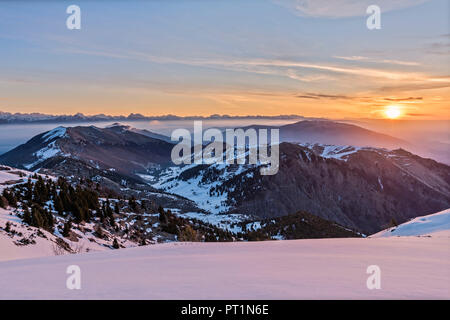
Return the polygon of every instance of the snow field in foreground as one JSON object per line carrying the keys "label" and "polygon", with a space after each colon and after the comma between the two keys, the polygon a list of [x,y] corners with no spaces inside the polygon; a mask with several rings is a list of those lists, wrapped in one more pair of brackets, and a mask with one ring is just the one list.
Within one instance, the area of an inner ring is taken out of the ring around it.
{"label": "snow field in foreground", "polygon": [[[393,237],[389,238],[314,239],[306,240],[225,243],[172,243],[112,251],[0,262],[0,299],[8,299],[211,299],[376,299],[429,298],[450,299],[450,237]],[[66,270],[69,265],[78,265],[81,269],[81,290],[66,289]],[[365,284],[369,276],[366,272],[368,265],[378,265],[381,270],[381,289],[369,290]]]}

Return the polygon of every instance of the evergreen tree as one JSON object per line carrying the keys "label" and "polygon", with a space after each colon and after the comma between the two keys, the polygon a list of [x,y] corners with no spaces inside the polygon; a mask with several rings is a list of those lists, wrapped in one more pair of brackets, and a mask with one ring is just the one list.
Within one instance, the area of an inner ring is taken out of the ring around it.
{"label": "evergreen tree", "polygon": [[113,245],[114,250],[115,249],[119,249],[120,247],[120,246],[116,238],[114,238]]}
{"label": "evergreen tree", "polygon": [[168,223],[168,218],[163,208],[161,207],[163,206],[159,206],[158,210],[159,214],[159,220],[160,222],[165,224]]}
{"label": "evergreen tree", "polygon": [[390,227],[397,227],[398,225],[397,220],[396,222],[395,218],[392,217],[390,221]]}
{"label": "evergreen tree", "polygon": [[73,208],[73,209],[72,213],[76,222],[79,223],[82,221],[84,221],[85,215],[83,209],[76,203],[74,203]]}
{"label": "evergreen tree", "polygon": [[3,192],[2,196],[6,199],[7,203],[8,204],[12,207],[17,207],[17,199],[13,191],[6,189],[4,189]]}
{"label": "evergreen tree", "polygon": [[132,212],[137,212],[138,210],[138,203],[137,205],[136,198],[133,196],[131,196],[128,203],[129,204],[129,208],[130,208]]}
{"label": "evergreen tree", "polygon": [[115,225],[115,220],[112,214],[109,218],[109,222],[112,227],[116,226]]}
{"label": "evergreen tree", "polygon": [[44,226],[44,221],[42,216],[38,209],[35,207],[32,208],[31,221],[31,225],[35,227],[40,228]]}
{"label": "evergreen tree", "polygon": [[181,241],[188,241],[193,242],[198,241],[199,238],[197,233],[190,225],[186,225],[179,233],[178,236],[178,240]]}
{"label": "evergreen tree", "polygon": [[4,228],[5,232],[9,233],[11,230],[11,224],[8,220],[8,222],[6,222],[5,229]]}
{"label": "evergreen tree", "polygon": [[55,209],[58,213],[59,215],[63,215],[64,211],[64,206],[60,196],[58,194],[54,199],[54,205]]}
{"label": "evergreen tree", "polygon": [[8,205],[7,199],[4,196],[0,195],[0,208],[2,208],[6,209]]}
{"label": "evergreen tree", "polygon": [[33,199],[33,187],[32,183],[30,179],[29,178],[25,187],[25,197],[24,195],[25,200],[29,201],[30,203]]}
{"label": "evergreen tree", "polygon": [[23,209],[23,214],[22,218],[24,222],[25,223],[29,225],[32,225],[32,218],[28,207],[24,206]]}
{"label": "evergreen tree", "polygon": [[71,229],[71,223],[70,219],[64,223],[63,231],[62,233],[63,237],[69,237]]}
{"label": "evergreen tree", "polygon": [[54,218],[51,212],[45,209],[43,212],[43,216],[45,217],[45,223],[44,228],[52,232],[53,232],[54,224]]}

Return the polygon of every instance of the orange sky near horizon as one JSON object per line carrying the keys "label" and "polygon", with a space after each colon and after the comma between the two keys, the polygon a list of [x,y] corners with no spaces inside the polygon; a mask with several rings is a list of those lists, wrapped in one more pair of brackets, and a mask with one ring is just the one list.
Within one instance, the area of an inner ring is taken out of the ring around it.
{"label": "orange sky near horizon", "polygon": [[255,93],[231,93],[223,94],[205,93],[163,94],[149,90],[149,92],[131,93],[121,93],[113,92],[95,98],[90,95],[74,94],[73,99],[68,94],[62,100],[57,97],[50,97],[42,99],[22,97],[4,106],[0,106],[0,111],[15,113],[31,113],[35,112],[58,115],[81,113],[87,115],[104,114],[118,116],[133,113],[139,113],[146,116],[160,116],[170,114],[181,116],[190,116],[194,115],[207,116],[214,114],[225,114],[233,116],[256,115],[265,115],[269,116],[294,114],[309,117],[320,117],[333,119],[356,118],[384,119],[389,117],[386,113],[387,109],[394,107],[399,110],[398,119],[434,119],[439,120],[450,119],[450,99],[447,90],[436,90],[436,94],[402,98],[404,94],[374,97],[375,96],[355,97],[323,97],[307,96],[300,98],[293,93],[282,93],[278,94],[261,92]]}

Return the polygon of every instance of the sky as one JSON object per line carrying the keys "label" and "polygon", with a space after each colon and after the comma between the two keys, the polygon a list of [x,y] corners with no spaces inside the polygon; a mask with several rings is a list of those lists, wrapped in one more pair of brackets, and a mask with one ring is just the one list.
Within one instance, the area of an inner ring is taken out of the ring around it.
{"label": "sky", "polygon": [[[104,1],[30,1],[0,1],[0,112],[69,114],[73,113],[123,115],[136,112],[145,115],[203,115],[218,114],[241,115],[266,115],[295,114],[313,117],[344,118],[385,118],[391,113],[402,119],[450,119],[450,55],[449,0],[334,0],[240,0]],[[66,26],[66,8],[74,3],[81,8],[81,30],[69,30]],[[368,30],[366,8],[371,4],[377,4],[381,10],[381,29]]]}

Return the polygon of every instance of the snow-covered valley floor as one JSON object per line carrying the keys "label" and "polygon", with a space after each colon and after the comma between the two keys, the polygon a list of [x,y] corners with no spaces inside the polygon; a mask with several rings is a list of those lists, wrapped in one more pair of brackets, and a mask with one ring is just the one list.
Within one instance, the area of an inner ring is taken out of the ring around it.
{"label": "snow-covered valley floor", "polygon": [[[333,239],[225,243],[172,243],[102,252],[6,261],[0,262],[0,299],[221,299],[405,299],[433,298],[450,299],[450,232],[434,237],[408,237]],[[78,265],[81,269],[81,290],[66,289],[66,270],[69,265]],[[378,265],[381,270],[381,289],[369,290],[365,284],[369,276],[366,272],[368,265]]]}

